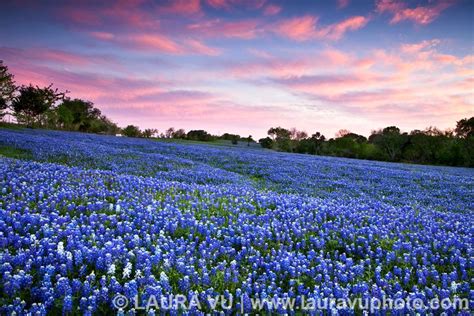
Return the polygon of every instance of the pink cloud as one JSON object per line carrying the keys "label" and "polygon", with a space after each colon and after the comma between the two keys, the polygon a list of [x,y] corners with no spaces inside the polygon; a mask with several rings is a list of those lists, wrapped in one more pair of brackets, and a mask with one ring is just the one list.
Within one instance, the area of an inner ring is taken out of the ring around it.
{"label": "pink cloud", "polygon": [[294,40],[301,41],[312,39],[324,39],[337,40],[343,37],[346,32],[359,29],[365,26],[368,22],[368,18],[361,16],[354,16],[337,23],[326,26],[318,26],[318,17],[307,15],[301,17],[291,18],[278,23],[273,31],[280,35]]}
{"label": "pink cloud", "polygon": [[454,0],[439,0],[430,5],[424,6],[420,6],[413,8],[408,8],[405,3],[399,0],[379,0],[376,4],[376,10],[381,13],[387,12],[392,14],[393,16],[389,24],[395,24],[405,20],[410,20],[415,23],[421,25],[425,25],[429,24],[435,20],[442,12],[454,4]]}
{"label": "pink cloud", "polygon": [[173,40],[169,37],[158,33],[148,33],[115,35],[107,32],[90,32],[89,34],[94,38],[102,41],[114,43],[129,49],[147,52],[160,52],[177,55],[184,54],[196,54],[212,56],[217,56],[221,54],[221,50],[217,48],[211,47],[196,39],[185,39],[178,41]]}
{"label": "pink cloud", "polygon": [[133,49],[157,51],[160,51],[172,54],[183,54],[183,49],[176,42],[167,37],[163,35],[157,34],[140,34],[136,35],[132,35],[125,38],[125,44]]}
{"label": "pink cloud", "polygon": [[407,53],[412,54],[419,53],[428,49],[430,50],[434,48],[438,45],[440,44],[440,40],[436,39],[432,39],[434,40],[426,40],[416,43],[406,44],[402,44],[401,46],[401,50],[403,53]]}
{"label": "pink cloud", "polygon": [[347,31],[352,31],[357,30],[363,27],[368,23],[369,19],[365,17],[361,16],[354,16],[337,23],[333,24],[326,27],[320,30],[317,34],[318,37],[331,39],[336,40],[342,38]]}
{"label": "pink cloud", "polygon": [[107,32],[103,32],[97,31],[95,32],[90,32],[89,34],[93,37],[99,40],[105,41],[109,41],[114,39],[114,34]]}
{"label": "pink cloud", "polygon": [[133,0],[129,1],[123,0],[112,2],[101,1],[103,2],[84,2],[81,6],[67,4],[58,6],[56,10],[57,14],[61,20],[67,24],[72,24],[73,27],[88,28],[94,27],[96,32],[98,26],[105,27],[114,26],[114,29],[121,28],[155,28],[159,26],[159,20],[151,11],[144,8],[146,2],[142,0]]}
{"label": "pink cloud", "polygon": [[220,19],[214,19],[188,25],[188,30],[194,32],[198,35],[202,36],[211,37],[224,37],[231,38],[248,39],[252,39],[256,37],[259,32],[257,20],[243,20],[235,22],[230,22],[224,21]]}
{"label": "pink cloud", "polygon": [[282,9],[281,7],[273,4],[269,4],[264,7],[264,15],[268,16],[272,16],[278,14]]}
{"label": "pink cloud", "polygon": [[111,6],[107,7],[102,10],[102,15],[111,19],[116,23],[127,27],[140,28],[154,28],[159,26],[159,20],[154,17],[150,11],[144,10],[142,6],[144,2],[143,0],[134,0],[130,1],[126,0],[118,1]]}
{"label": "pink cloud", "polygon": [[216,9],[223,9],[230,10],[237,7],[240,7],[253,10],[262,8],[266,2],[266,0],[207,0],[208,5]]}
{"label": "pink cloud", "polygon": [[188,51],[193,52],[204,55],[213,56],[217,56],[221,54],[221,50],[216,48],[210,47],[201,42],[197,40],[190,39],[190,40],[185,41],[188,46]]}
{"label": "pink cloud", "polygon": [[316,24],[319,18],[310,15],[306,15],[306,16],[291,18],[278,23],[274,31],[280,35],[294,40],[302,41],[310,39],[314,36]]}
{"label": "pink cloud", "polygon": [[337,7],[340,9],[344,8],[348,6],[350,2],[350,0],[337,0]]}
{"label": "pink cloud", "polygon": [[228,6],[228,1],[226,0],[207,0],[207,2],[211,7],[216,8],[224,8]]}
{"label": "pink cloud", "polygon": [[108,55],[96,55],[75,53],[62,50],[42,48],[42,47],[27,48],[23,49],[6,47],[0,47],[0,53],[5,59],[14,60],[14,61],[20,59],[32,61],[42,64],[50,64],[55,66],[78,67],[104,65],[117,68],[119,64],[115,57]]}
{"label": "pink cloud", "polygon": [[336,67],[349,66],[354,57],[346,53],[335,49],[328,49],[321,52],[315,52],[307,53],[289,58],[278,58],[264,51],[256,50],[250,50],[251,54],[259,58],[259,59],[252,61],[226,64],[226,71],[229,71],[229,75],[240,78],[268,77],[281,79],[283,78],[307,75],[321,68],[328,69],[335,69]]}
{"label": "pink cloud", "polygon": [[172,0],[162,6],[158,7],[157,11],[160,13],[169,14],[193,15],[201,13],[200,0]]}
{"label": "pink cloud", "polygon": [[[59,71],[46,67],[22,64],[15,62],[10,62],[11,70],[19,84],[33,83],[42,86],[54,82],[56,87],[62,90],[69,89],[71,97],[85,98],[93,102],[109,117],[123,126],[130,124],[136,124],[143,128],[150,127],[162,129],[172,126],[189,129],[196,128],[204,128],[209,131],[217,133],[237,131],[247,133],[257,127],[261,127],[262,122],[266,122],[265,128],[274,121],[289,115],[282,115],[287,110],[275,107],[262,105],[244,105],[231,101],[227,96],[200,90],[181,90],[173,89],[169,84],[154,80],[146,80],[135,78],[127,78],[95,75],[97,74]],[[220,131],[224,125],[224,130]]]}
{"label": "pink cloud", "polygon": [[163,86],[167,85],[157,80],[147,80],[130,77],[115,77],[108,75],[100,75],[93,73],[82,73],[65,70],[64,69],[58,70],[45,66],[32,64],[18,59],[7,60],[11,66],[11,71],[15,75],[15,79],[18,84],[27,84],[31,83],[43,86],[53,83],[60,89],[71,91],[69,95],[73,97],[85,98],[97,103],[101,109],[100,98],[119,98],[126,100],[148,93],[156,93],[164,90]]}
{"label": "pink cloud", "polygon": [[71,23],[76,25],[80,25],[97,26],[101,24],[101,20],[98,15],[91,14],[90,10],[83,8],[70,7],[66,6],[67,7],[61,7],[57,10],[60,17],[62,17],[67,23]]}

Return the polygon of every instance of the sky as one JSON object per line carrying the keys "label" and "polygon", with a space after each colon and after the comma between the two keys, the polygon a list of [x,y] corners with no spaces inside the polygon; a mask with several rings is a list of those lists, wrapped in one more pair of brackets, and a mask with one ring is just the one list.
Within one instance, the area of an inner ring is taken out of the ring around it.
{"label": "sky", "polygon": [[106,115],[122,127],[131,124],[163,131],[170,127],[190,129],[205,129],[213,134],[234,133],[264,137],[271,126],[294,127],[312,134],[318,131],[331,138],[340,128],[368,136],[372,130],[395,125],[406,131],[434,126],[444,129],[453,128],[459,119],[474,116],[474,1],[468,0],[339,0],[331,1],[223,0],[155,1],[149,0],[97,1],[89,0],[63,1],[3,0],[0,15],[0,57],[14,75],[17,84],[49,85],[69,91],[69,97],[90,100]]}

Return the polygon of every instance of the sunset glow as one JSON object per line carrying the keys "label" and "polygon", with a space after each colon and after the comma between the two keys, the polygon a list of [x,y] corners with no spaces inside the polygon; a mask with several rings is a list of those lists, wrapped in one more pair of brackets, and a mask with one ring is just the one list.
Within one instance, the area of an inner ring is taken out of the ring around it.
{"label": "sunset glow", "polygon": [[162,131],[169,127],[206,130],[214,134],[228,132],[263,137],[270,126],[296,127],[311,133],[319,131],[330,137],[342,128],[368,136],[372,129],[395,125],[406,131],[434,126],[444,129],[454,127],[457,120],[474,115],[473,2],[468,0],[441,0],[419,1],[385,0],[363,1],[348,0],[330,1],[201,0],[185,1],[60,1],[8,1],[3,1],[0,17],[0,57],[14,74],[17,84],[54,85],[61,89],[70,91],[69,96],[91,100],[105,114],[121,126],[131,124]]}

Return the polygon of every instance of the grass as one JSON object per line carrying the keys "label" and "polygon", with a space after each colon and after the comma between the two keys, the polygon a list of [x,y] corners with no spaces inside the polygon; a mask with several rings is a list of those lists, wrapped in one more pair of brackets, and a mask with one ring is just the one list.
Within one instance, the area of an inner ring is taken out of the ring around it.
{"label": "grass", "polygon": [[24,126],[14,123],[4,122],[0,121],[0,128],[10,129],[15,130],[19,130],[24,129]]}
{"label": "grass", "polygon": [[31,159],[32,155],[30,151],[13,147],[12,146],[0,145],[0,156],[9,157],[7,158],[24,159]]}

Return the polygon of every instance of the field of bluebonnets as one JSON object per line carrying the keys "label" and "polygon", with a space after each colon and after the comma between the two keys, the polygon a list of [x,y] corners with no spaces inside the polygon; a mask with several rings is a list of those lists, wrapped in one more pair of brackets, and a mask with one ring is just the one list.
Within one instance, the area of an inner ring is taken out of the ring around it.
{"label": "field of bluebonnets", "polygon": [[[159,297],[172,293],[198,296],[235,295],[237,304],[227,314],[251,310],[249,299],[253,297],[372,298],[419,298],[426,302],[432,298],[474,298],[473,289],[474,171],[469,169],[420,166],[291,154],[238,147],[185,144],[54,131],[0,129],[0,242],[0,314],[62,314],[98,314],[115,312],[112,300],[117,292],[131,298],[138,294],[143,302],[152,295]],[[188,311],[191,315],[208,312],[210,307]],[[124,313],[134,313],[129,305]]]}

